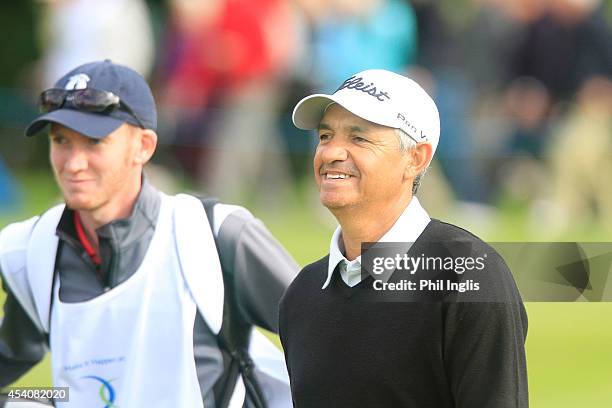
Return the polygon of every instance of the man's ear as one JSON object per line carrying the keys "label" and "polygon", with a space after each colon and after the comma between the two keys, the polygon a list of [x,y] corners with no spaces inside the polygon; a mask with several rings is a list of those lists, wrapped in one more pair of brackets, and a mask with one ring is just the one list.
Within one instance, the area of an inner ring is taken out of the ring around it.
{"label": "man's ear", "polygon": [[136,159],[139,164],[143,165],[147,163],[150,159],[154,153],[156,148],[158,139],[157,135],[153,130],[149,129],[140,129],[140,143],[139,150],[136,155]]}
{"label": "man's ear", "polygon": [[433,150],[431,144],[427,143],[420,143],[414,148],[409,150],[406,154],[410,155],[410,161],[406,167],[404,177],[406,179],[414,179],[417,175],[421,174],[430,162],[433,155]]}

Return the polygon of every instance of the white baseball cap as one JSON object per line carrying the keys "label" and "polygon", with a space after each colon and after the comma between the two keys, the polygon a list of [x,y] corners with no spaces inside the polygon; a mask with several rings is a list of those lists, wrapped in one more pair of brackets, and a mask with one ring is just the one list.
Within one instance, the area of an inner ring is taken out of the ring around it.
{"label": "white baseball cap", "polygon": [[356,74],[344,81],[333,94],[313,94],[302,99],[294,108],[292,119],[296,127],[306,130],[317,129],[326,110],[332,103],[337,103],[352,113],[368,121],[382,125],[402,130],[418,143],[430,143],[434,153],[440,137],[440,123],[438,110],[433,100],[419,84],[408,78],[390,71],[379,69],[371,69]]}

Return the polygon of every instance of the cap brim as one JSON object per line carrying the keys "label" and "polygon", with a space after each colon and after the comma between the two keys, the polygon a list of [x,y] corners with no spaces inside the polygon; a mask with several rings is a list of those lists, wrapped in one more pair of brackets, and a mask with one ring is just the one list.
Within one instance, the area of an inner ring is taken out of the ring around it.
{"label": "cap brim", "polygon": [[56,123],[89,137],[99,139],[103,138],[114,131],[122,125],[126,121],[102,114],[98,114],[71,109],[59,109],[42,115],[29,124],[26,130],[26,136],[32,136],[41,131],[44,127],[50,123]]}
{"label": "cap brim", "polygon": [[305,130],[310,130],[317,129],[322,118],[328,106],[333,103],[338,103],[332,95],[322,94],[314,94],[304,98],[295,106],[292,117],[294,125],[299,128]]}

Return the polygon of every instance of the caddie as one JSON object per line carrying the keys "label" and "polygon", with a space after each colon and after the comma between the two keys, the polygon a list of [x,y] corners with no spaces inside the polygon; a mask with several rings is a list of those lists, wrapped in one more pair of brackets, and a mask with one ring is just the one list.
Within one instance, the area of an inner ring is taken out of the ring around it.
{"label": "caddie", "polygon": [[0,271],[7,296],[0,334],[0,387],[13,383],[51,351],[53,385],[69,388],[69,403],[57,402],[57,406],[94,407],[165,407],[290,406],[288,379],[281,353],[254,326],[277,332],[277,303],[299,267],[257,218],[243,207],[218,203],[185,194],[170,196],[156,189],[143,174],[143,167],[155,153],[157,116],[154,98],[144,78],[131,69],[108,60],[81,65],[65,75],[39,96],[42,114],[29,125],[25,133],[30,137],[48,128],[51,166],[65,202],[34,218],[7,226],[0,233]]}
{"label": "caddie", "polygon": [[416,196],[422,176],[431,161],[440,137],[440,119],[434,101],[419,84],[409,78],[387,70],[373,69],[358,73],[343,82],[333,94],[316,94],[305,97],[295,107],[292,120],[298,128],[317,131],[318,143],[314,157],[314,176],[322,203],[340,223],[332,236],[327,255],[304,268],[292,283],[283,297],[280,308],[280,333],[290,377],[294,406],[298,408],[349,407],[524,408],[528,406],[527,376],[524,344],[527,332],[527,315],[511,273],[502,258],[492,247],[462,228],[431,218]]}

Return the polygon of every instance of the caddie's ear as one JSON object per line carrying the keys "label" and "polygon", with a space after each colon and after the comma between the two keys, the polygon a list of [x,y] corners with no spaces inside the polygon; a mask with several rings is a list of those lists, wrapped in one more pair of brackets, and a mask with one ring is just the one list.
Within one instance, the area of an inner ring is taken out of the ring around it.
{"label": "caddie's ear", "polygon": [[418,143],[417,146],[407,151],[406,154],[410,155],[410,160],[409,164],[405,168],[404,178],[412,180],[418,175],[422,173],[424,169],[428,166],[432,158],[433,154],[433,149],[430,143]]}
{"label": "caddie's ear", "polygon": [[140,143],[139,150],[136,155],[136,159],[138,163],[143,165],[147,163],[150,159],[154,153],[157,145],[158,136],[153,130],[149,129],[140,129]]}

